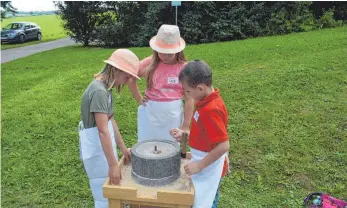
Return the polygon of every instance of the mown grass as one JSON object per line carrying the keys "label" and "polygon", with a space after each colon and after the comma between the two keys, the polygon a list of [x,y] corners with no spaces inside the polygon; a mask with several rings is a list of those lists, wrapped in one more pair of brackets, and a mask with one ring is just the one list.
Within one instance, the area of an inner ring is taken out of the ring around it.
{"label": "mown grass", "polygon": [[[203,59],[210,65],[213,71],[214,86],[219,88],[228,108],[229,120],[228,130],[231,144],[230,157],[232,173],[222,181],[220,204],[221,208],[240,207],[300,207],[305,196],[312,191],[327,192],[338,198],[347,199],[347,56],[346,26],[335,29],[331,29],[281,36],[252,39],[240,41],[188,46],[185,51],[189,59]],[[80,105],[82,93],[92,79],[92,75],[100,70],[103,65],[102,60],[107,59],[114,49],[84,48],[75,46],[50,51],[2,64],[2,188],[2,197],[1,206],[6,207],[92,207],[93,203],[86,175],[79,157],[77,125],[80,119]],[[129,147],[136,143],[137,105],[126,87],[119,97],[116,93],[115,112],[122,136]],[[142,59],[152,52],[149,48],[133,48],[132,50]],[[144,91],[144,80],[140,84],[140,89]]]}
{"label": "mown grass", "polygon": [[13,18],[5,19],[1,22],[1,28],[12,22],[21,21],[34,22],[38,24],[41,28],[42,32],[42,40],[40,41],[33,41],[31,40],[26,42],[22,44],[18,43],[5,43],[1,44],[1,50],[12,48],[19,47],[36,44],[41,42],[45,42],[67,37],[66,33],[63,28],[62,25],[62,21],[59,16],[55,15],[42,15],[40,16],[35,16],[17,17]]}

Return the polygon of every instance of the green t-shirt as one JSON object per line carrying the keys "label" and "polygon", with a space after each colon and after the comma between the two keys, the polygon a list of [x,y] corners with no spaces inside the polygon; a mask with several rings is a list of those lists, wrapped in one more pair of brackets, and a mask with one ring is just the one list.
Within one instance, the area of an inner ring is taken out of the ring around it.
{"label": "green t-shirt", "polygon": [[107,90],[105,85],[102,81],[96,80],[94,79],[89,85],[85,91],[82,96],[81,111],[81,115],[84,126],[84,128],[87,128],[96,127],[96,124],[94,114],[96,112],[100,113],[104,113],[110,116],[114,114],[113,109],[113,99],[112,92]]}

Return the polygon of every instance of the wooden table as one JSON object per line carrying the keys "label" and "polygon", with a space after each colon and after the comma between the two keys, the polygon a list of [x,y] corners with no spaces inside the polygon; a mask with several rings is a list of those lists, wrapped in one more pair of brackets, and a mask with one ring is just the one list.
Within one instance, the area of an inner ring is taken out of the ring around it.
{"label": "wooden table", "polygon": [[[105,198],[108,198],[109,208],[120,208],[125,204],[129,204],[133,207],[142,207],[146,206],[157,207],[162,207],[185,208],[189,208],[193,206],[194,202],[194,190],[193,185],[189,192],[171,191],[161,190],[158,187],[157,195],[156,197],[152,196],[137,196],[137,187],[131,187],[121,186],[109,185],[109,179],[107,179],[103,186],[103,194]],[[120,161],[120,166],[122,170],[124,162],[124,156]]]}

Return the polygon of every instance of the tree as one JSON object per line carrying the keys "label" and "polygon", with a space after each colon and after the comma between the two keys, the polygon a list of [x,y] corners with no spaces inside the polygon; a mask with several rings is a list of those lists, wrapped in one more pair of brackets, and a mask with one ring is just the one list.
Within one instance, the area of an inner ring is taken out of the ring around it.
{"label": "tree", "polygon": [[63,26],[69,36],[77,42],[82,42],[84,46],[88,46],[95,38],[97,34],[97,27],[103,25],[105,21],[109,20],[113,16],[106,13],[108,8],[105,2],[99,1],[61,1],[59,2],[54,2],[58,9],[57,14],[61,16],[62,20],[64,21]]}
{"label": "tree", "polygon": [[317,19],[323,16],[324,12],[329,10],[332,9],[334,10],[334,18],[337,20],[342,20],[347,22],[347,2],[345,1],[313,1],[310,7],[310,8]]}
{"label": "tree", "polygon": [[[319,3],[292,1],[283,2],[279,1],[243,2],[232,1],[227,2],[215,1],[184,1],[179,8],[178,19],[181,35],[188,43],[203,43],[234,40],[246,38],[306,31],[316,29],[319,24],[326,28],[342,24],[342,20],[336,23],[335,19],[347,20],[347,4],[343,2],[337,2],[329,3],[325,6]],[[159,27],[163,24],[175,24],[175,11],[170,2],[160,1],[139,1],[135,2],[121,1],[109,1],[105,2],[58,2],[59,13],[64,21],[64,27],[74,39],[88,45],[91,41],[95,44],[111,47],[128,46],[148,46],[150,38],[156,34]],[[324,12],[322,16],[320,11]]]}
{"label": "tree", "polygon": [[12,6],[12,2],[10,1],[1,1],[0,4],[1,2],[0,6],[2,7],[3,11],[1,11],[1,18],[5,18],[6,16],[6,12],[11,12],[12,14],[17,12],[17,8],[16,8]]}
{"label": "tree", "polygon": [[[144,1],[132,2],[125,1],[119,2],[109,1],[106,3],[108,10],[108,12],[113,15],[114,18],[111,19],[102,26],[98,28],[98,43],[101,45],[113,47],[117,46],[121,46],[138,45],[133,42],[136,42],[138,38],[136,37],[140,36],[141,30],[140,26],[143,25],[146,20],[145,14],[148,9],[149,2]],[[155,3],[154,1],[150,3]]]}
{"label": "tree", "polygon": [[[145,2],[140,2],[145,5],[141,11],[137,12],[137,16],[143,20],[137,22],[138,28],[136,32],[132,36],[131,44],[137,46],[148,46],[149,41],[151,37],[155,35],[162,24],[175,24],[175,12],[174,14],[175,9],[171,6],[171,2],[165,1],[157,1]],[[128,13],[121,12],[123,13],[123,15]]]}

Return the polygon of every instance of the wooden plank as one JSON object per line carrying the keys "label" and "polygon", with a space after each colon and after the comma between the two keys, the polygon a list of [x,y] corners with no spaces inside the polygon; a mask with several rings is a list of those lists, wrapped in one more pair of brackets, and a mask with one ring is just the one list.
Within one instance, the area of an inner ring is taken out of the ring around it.
{"label": "wooden plank", "polygon": [[135,188],[124,187],[111,185],[105,185],[103,188],[103,196],[106,198],[114,199],[127,200],[131,200],[135,198],[137,198],[137,189]]}
{"label": "wooden plank", "polygon": [[[130,203],[133,204],[131,205],[132,207],[134,203],[135,205],[136,203],[135,207],[138,208],[172,208],[177,206],[175,205],[169,204],[157,203],[141,202],[137,202],[135,201]],[[136,207],[137,204],[138,207]]]}
{"label": "wooden plank", "polygon": [[155,198],[136,196],[125,192],[121,194],[116,195],[110,194],[110,197],[106,197],[109,196],[106,189],[104,196],[107,198],[113,197],[111,198],[114,199],[128,201],[133,201],[137,203],[141,202],[154,204],[170,204],[171,206],[176,204],[179,205],[193,205],[194,201],[194,195],[190,195],[182,194],[173,196],[168,193],[164,193],[160,194],[160,198]]}
{"label": "wooden plank", "polygon": [[176,202],[178,197],[180,200],[187,201],[182,204],[190,205],[192,202],[190,201],[194,199],[194,188],[192,187],[190,192],[167,191],[162,190],[158,190],[157,195],[157,197],[147,196],[137,196],[137,188],[109,185],[107,180],[104,185],[103,188],[103,194],[105,198],[117,199],[126,200],[136,200],[138,198],[142,199],[146,201],[151,201],[156,200],[166,202]]}
{"label": "wooden plank", "polygon": [[108,199],[108,207],[111,208],[121,208],[122,206],[121,205],[121,201],[119,200],[110,199],[109,201]]}
{"label": "wooden plank", "polygon": [[194,193],[188,192],[178,192],[168,191],[162,192],[164,191],[158,191],[157,197],[159,202],[160,201],[167,202],[167,203],[181,205],[193,205],[194,203]]}

